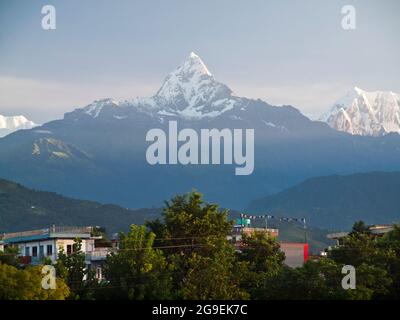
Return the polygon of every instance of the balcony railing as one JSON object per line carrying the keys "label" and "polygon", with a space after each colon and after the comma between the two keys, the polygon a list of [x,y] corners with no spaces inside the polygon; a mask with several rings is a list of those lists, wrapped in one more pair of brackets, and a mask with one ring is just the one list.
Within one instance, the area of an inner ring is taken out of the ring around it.
{"label": "balcony railing", "polygon": [[53,226],[49,228],[51,234],[91,234],[92,230],[92,227],[86,227],[68,226]]}

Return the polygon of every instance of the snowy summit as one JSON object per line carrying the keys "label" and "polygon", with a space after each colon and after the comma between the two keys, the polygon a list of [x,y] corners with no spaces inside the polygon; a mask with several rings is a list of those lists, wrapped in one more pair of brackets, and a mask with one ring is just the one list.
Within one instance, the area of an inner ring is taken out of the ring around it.
{"label": "snowy summit", "polygon": [[17,116],[11,116],[7,117],[2,115],[0,115],[0,137],[2,137],[15,131],[22,129],[30,129],[38,125],[29,120],[25,117],[21,115]]}
{"label": "snowy summit", "polygon": [[388,92],[380,91],[369,92],[356,87],[335,103],[329,112],[322,116],[320,120],[326,122],[334,129],[356,135],[381,136],[391,132],[400,133],[400,95],[389,91]]}
{"label": "snowy summit", "polygon": [[167,111],[189,117],[202,117],[207,115],[220,108],[215,108],[220,104],[229,101],[232,91],[225,85],[216,81],[214,77],[210,72],[199,56],[192,51],[188,58],[175,70],[168,75],[162,86],[153,98],[158,106],[166,107]]}
{"label": "snowy summit", "polygon": [[99,116],[104,107],[109,104],[116,106],[126,106],[128,105],[146,113],[174,116],[193,119],[200,119],[206,117],[215,117],[233,108],[237,98],[232,95],[232,90],[225,85],[217,81],[199,56],[192,51],[187,58],[173,71],[166,78],[161,87],[154,96],[146,98],[137,98],[127,102],[117,102],[111,99],[107,99],[96,101],[84,108],[84,112],[95,118]]}

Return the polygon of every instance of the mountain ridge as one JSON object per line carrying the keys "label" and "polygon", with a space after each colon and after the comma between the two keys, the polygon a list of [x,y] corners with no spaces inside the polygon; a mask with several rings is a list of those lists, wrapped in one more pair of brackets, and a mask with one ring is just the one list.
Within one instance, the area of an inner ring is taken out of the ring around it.
{"label": "mountain ridge", "polygon": [[330,110],[319,119],[325,122],[338,131],[343,131],[355,135],[381,136],[390,133],[400,133],[400,95],[390,91],[373,91],[369,92],[355,87],[342,98],[337,101]]}
{"label": "mountain ridge", "polygon": [[240,97],[232,96],[232,90],[227,86],[217,81],[197,54],[192,51],[189,55],[177,68],[167,75],[162,85],[152,97],[139,97],[131,100],[119,101],[109,98],[96,101],[85,107],[76,109],[75,111],[82,111],[90,115],[95,118],[102,112],[104,107],[130,107],[135,108],[140,112],[154,115],[167,116],[175,116],[190,119],[200,119],[206,117],[215,117],[220,115],[226,111],[230,110]]}
{"label": "mountain ridge", "polygon": [[[184,67],[184,75],[198,73],[197,79],[206,76],[198,82],[185,79],[167,86],[182,99],[177,99],[176,104],[162,101],[158,104],[153,98],[138,98],[131,101],[119,102],[112,99],[104,99],[65,114],[63,119],[55,120],[29,130],[18,131],[0,140],[0,176],[23,184],[29,187],[57,192],[67,196],[113,203],[132,208],[159,206],[174,195],[193,189],[204,190],[209,196],[209,200],[231,208],[243,209],[249,201],[264,195],[278,192],[311,177],[332,174],[345,174],[378,170],[400,170],[400,137],[390,134],[381,137],[355,136],[332,129],[326,123],[310,120],[293,106],[273,106],[261,100],[234,96],[232,92],[223,91],[221,95],[212,94],[219,91],[212,75],[193,54],[171,73],[178,74],[187,61],[188,68]],[[206,165],[150,165],[146,160],[146,151],[149,145],[145,138],[148,131],[155,128],[168,132],[169,121],[176,121],[179,129],[190,128],[198,132],[204,129],[253,129],[255,134],[254,172],[250,175],[239,177],[234,175],[234,164]],[[191,91],[179,90],[186,82],[200,84],[191,89],[195,92],[204,92],[199,96],[190,99]],[[195,71],[190,67],[193,61]]]}
{"label": "mountain ridge", "polygon": [[92,201],[68,198],[52,192],[48,192],[30,189],[16,183],[6,180],[0,178],[0,234],[4,232],[15,232],[19,231],[43,228],[51,224],[62,225],[74,225],[81,226],[86,225],[107,227],[107,232],[111,233],[128,230],[131,224],[143,224],[146,219],[149,220],[160,216],[161,209],[139,209],[135,210],[123,208],[113,204],[103,204]]}
{"label": "mountain ridge", "polygon": [[[2,233],[15,232],[37,229],[42,229],[51,225],[82,226],[99,226],[105,228],[108,235],[123,231],[128,232],[131,224],[142,225],[147,221],[162,217],[162,208],[153,208],[131,209],[125,208],[112,204],[106,204],[85,200],[64,197],[56,193],[30,189],[14,182],[5,180],[0,178],[0,239]],[[330,244],[326,236],[326,231],[313,228],[309,230],[308,237],[311,250],[317,252]],[[280,233],[280,239],[284,241],[302,241],[302,231],[298,225],[285,224],[279,225]],[[236,219],[239,215],[239,211],[231,210],[229,214],[229,219]]]}
{"label": "mountain ridge", "polygon": [[306,217],[308,222],[312,225],[331,230],[349,230],[355,221],[362,220],[369,224],[377,224],[394,223],[400,221],[400,199],[397,194],[400,187],[400,171],[380,172],[358,173],[350,175],[331,175],[307,179],[301,183],[277,193],[252,201],[248,206],[249,212],[269,212],[277,215],[301,217]]}

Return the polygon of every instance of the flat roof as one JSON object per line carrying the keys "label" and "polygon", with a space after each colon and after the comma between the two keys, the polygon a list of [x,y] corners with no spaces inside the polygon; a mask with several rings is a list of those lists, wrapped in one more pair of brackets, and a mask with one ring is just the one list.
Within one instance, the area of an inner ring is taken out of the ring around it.
{"label": "flat roof", "polygon": [[4,243],[16,243],[37,241],[53,239],[64,239],[79,238],[86,239],[91,237],[91,227],[68,227],[62,226],[58,227],[54,226],[50,228],[34,230],[18,232],[11,233],[7,233],[3,235],[3,239]]}
{"label": "flat roof", "polygon": [[28,242],[41,241],[55,239],[73,239],[77,238],[86,239],[91,238],[90,234],[45,234],[41,235],[38,235],[26,236],[10,238],[5,239],[4,242],[6,244],[15,243]]}

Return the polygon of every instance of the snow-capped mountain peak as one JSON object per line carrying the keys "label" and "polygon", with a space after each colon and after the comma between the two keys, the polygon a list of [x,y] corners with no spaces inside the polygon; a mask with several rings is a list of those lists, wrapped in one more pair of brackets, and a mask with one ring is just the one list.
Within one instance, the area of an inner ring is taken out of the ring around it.
{"label": "snow-capped mountain peak", "polygon": [[321,121],[328,122],[328,119],[333,115],[339,113],[341,109],[345,109],[348,106],[352,104],[355,99],[356,99],[362,94],[363,90],[357,87],[355,87],[350,90],[342,97],[335,102],[328,112],[324,113],[319,119]]}
{"label": "snow-capped mountain peak", "polygon": [[187,110],[198,111],[218,100],[231,98],[232,91],[225,85],[216,81],[215,79],[199,56],[192,51],[187,59],[177,68],[167,76],[163,84],[154,97],[153,97],[158,105],[168,106],[169,111],[180,111]]}
{"label": "snow-capped mountain peak", "polygon": [[95,101],[84,108],[85,113],[93,117],[94,118],[98,117],[98,116],[102,110],[105,106],[113,106],[117,107],[120,103],[110,98],[105,98],[107,99],[95,100]]}
{"label": "snow-capped mountain peak", "polygon": [[400,95],[390,91],[373,91],[371,92],[355,87],[343,97],[337,101],[335,103],[329,112],[322,116],[320,120],[328,123],[333,128],[337,130],[346,132],[357,135],[368,135],[377,136],[386,134],[392,132],[400,133]]}
{"label": "snow-capped mountain peak", "polygon": [[29,120],[24,116],[23,115],[13,116],[5,117],[7,116],[0,115],[0,137],[2,137],[15,131],[22,129],[30,129],[38,125],[34,123],[35,122]]}
{"label": "snow-capped mountain peak", "polygon": [[190,52],[189,57],[185,60],[183,64],[176,69],[176,71],[180,71],[184,73],[195,73],[202,74],[210,76],[212,76],[212,75],[202,60],[196,53],[192,52]]}
{"label": "snow-capped mountain peak", "polygon": [[[173,71],[166,77],[161,87],[154,96],[145,98],[135,98],[128,102],[117,102],[111,99],[106,99],[94,102],[80,110],[93,118],[97,118],[105,108],[112,107],[131,107],[141,112],[158,116],[174,116],[195,119],[200,119],[206,117],[215,117],[233,108],[235,104],[240,98],[233,96],[230,88],[216,80],[200,57],[192,51],[185,60]],[[116,119],[120,118],[124,115],[118,114]]]}

